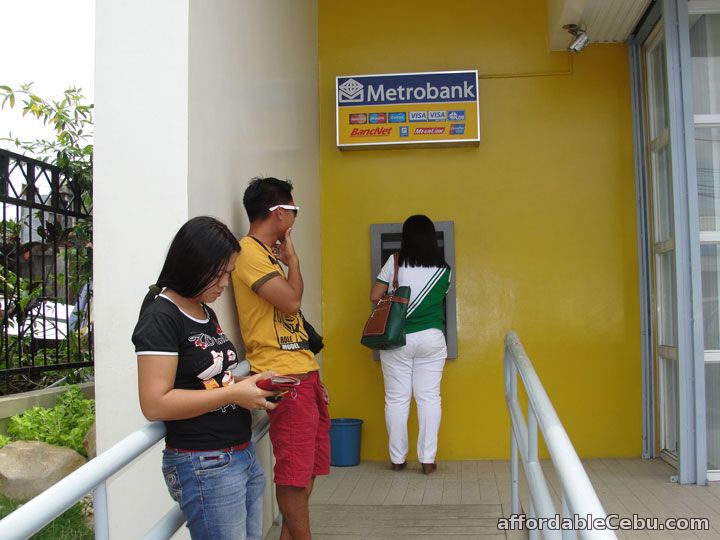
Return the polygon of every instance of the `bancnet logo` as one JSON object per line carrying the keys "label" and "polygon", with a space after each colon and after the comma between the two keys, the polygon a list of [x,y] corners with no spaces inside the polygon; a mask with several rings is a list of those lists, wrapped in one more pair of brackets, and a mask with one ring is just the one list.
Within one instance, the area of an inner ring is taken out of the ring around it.
{"label": "bancnet logo", "polygon": [[345,103],[364,102],[364,88],[362,84],[352,78],[347,80],[338,87],[339,102]]}
{"label": "bancnet logo", "polygon": [[353,128],[350,133],[350,137],[367,136],[388,136],[392,133],[392,128],[388,127],[376,127],[374,128]]}

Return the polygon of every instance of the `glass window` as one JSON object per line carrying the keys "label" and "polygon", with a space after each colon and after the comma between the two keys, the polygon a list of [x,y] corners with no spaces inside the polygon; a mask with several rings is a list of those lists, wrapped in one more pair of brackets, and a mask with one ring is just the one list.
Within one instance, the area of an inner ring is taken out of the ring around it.
{"label": "glass window", "polygon": [[720,231],[720,127],[698,127],[695,131],[696,142],[697,172],[700,231]]}
{"label": "glass window", "polygon": [[720,234],[720,178],[720,15],[714,14],[690,15],[690,45],[693,74],[693,93],[695,120],[695,138],[701,254],[702,296],[703,300],[703,329],[705,353],[705,374],[707,461],[708,470],[720,470],[720,363],[716,362],[720,344]]}
{"label": "glass window", "polygon": [[693,72],[693,87],[694,109],[695,114],[720,114],[720,15],[695,15],[690,17],[690,43]]}
{"label": "glass window", "polygon": [[707,461],[709,470],[715,470],[720,469],[720,363],[706,363],[705,368],[706,390],[707,450]]}
{"label": "glass window", "polygon": [[666,80],[665,45],[664,39],[651,49],[648,55],[648,64],[650,84],[649,86],[650,116],[650,137],[653,141],[662,135],[663,131],[668,128],[668,117],[666,91]]}
{"label": "glass window", "polygon": [[720,247],[716,244],[702,244],[701,249],[702,285],[703,307],[704,341],[705,350],[720,350],[720,323],[718,310],[719,306],[719,297],[718,292],[720,288],[720,274],[718,271],[720,259]]}
{"label": "glass window", "polygon": [[670,152],[670,147],[668,143],[652,155],[653,167],[653,185],[654,205],[653,209],[654,223],[654,241],[657,243],[673,238],[674,230],[673,198],[672,191]]}
{"label": "glass window", "polygon": [[676,298],[676,280],[675,253],[674,250],[663,253],[656,254],[657,269],[656,267],[657,279],[657,296],[658,344],[664,346],[673,347],[677,347],[677,314],[675,298]]}
{"label": "glass window", "polygon": [[660,358],[661,368],[660,372],[661,382],[661,406],[665,413],[661,416],[662,420],[662,436],[664,449],[676,455],[678,448],[677,442],[678,438],[678,433],[677,429],[678,423],[677,413],[678,409],[678,362],[664,358]]}

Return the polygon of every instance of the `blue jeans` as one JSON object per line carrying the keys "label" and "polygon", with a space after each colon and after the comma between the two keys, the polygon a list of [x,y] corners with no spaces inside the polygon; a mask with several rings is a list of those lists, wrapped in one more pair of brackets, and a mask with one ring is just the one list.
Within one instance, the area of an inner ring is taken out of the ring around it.
{"label": "blue jeans", "polygon": [[262,497],[265,485],[264,473],[257,459],[252,442],[245,450],[223,451],[184,452],[166,449],[163,453],[162,471],[171,497],[178,502],[187,519],[187,525],[193,540],[240,540],[245,539],[262,540]]}

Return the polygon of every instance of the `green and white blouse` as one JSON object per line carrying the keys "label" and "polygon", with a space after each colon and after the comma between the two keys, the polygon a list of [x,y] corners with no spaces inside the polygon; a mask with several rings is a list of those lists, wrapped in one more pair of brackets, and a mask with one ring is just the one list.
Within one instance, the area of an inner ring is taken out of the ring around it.
{"label": "green and white blouse", "polygon": [[[432,328],[445,330],[444,299],[450,284],[451,270],[448,266],[440,267],[418,267],[400,266],[398,272],[398,286],[410,286],[411,292],[406,321],[406,333],[413,333]],[[392,288],[394,268],[394,263],[392,255],[388,259],[375,280]]]}

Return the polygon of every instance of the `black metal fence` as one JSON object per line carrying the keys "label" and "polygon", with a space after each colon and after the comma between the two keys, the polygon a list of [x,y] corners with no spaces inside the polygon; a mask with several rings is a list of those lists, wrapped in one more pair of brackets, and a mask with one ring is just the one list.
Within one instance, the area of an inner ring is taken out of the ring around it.
{"label": "black metal fence", "polygon": [[75,369],[93,365],[93,329],[91,313],[92,283],[92,225],[90,188],[64,174],[58,167],[8,151],[0,149],[0,201],[2,208],[0,227],[0,395],[33,389],[41,380],[48,384]]}

